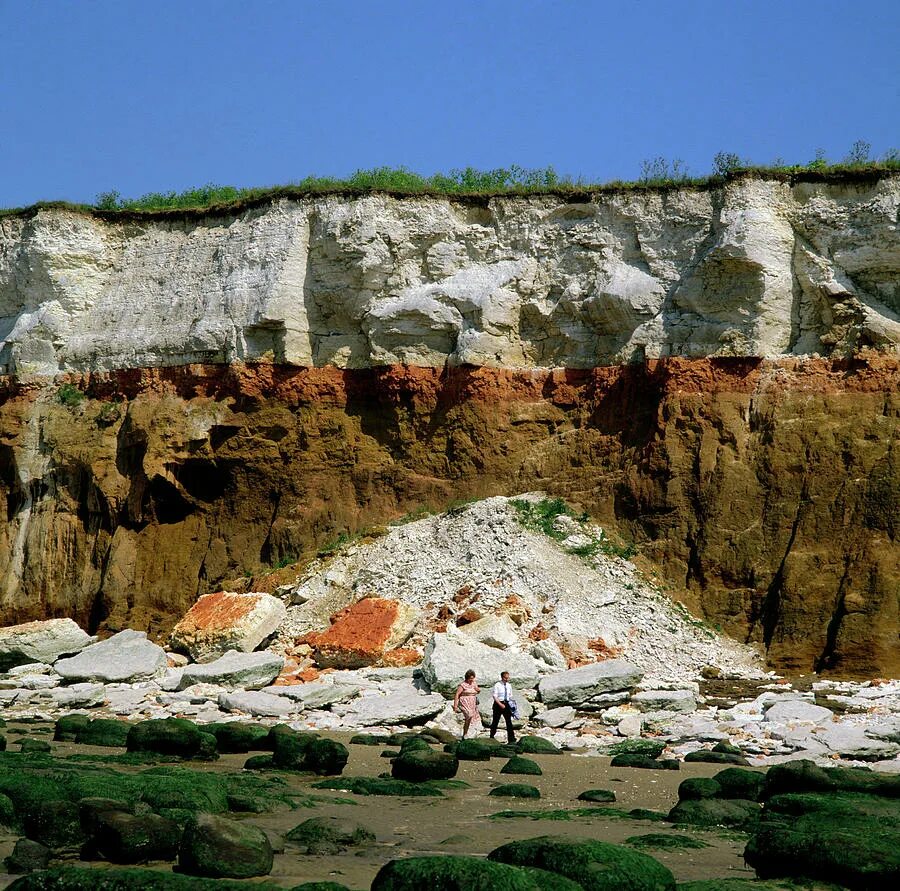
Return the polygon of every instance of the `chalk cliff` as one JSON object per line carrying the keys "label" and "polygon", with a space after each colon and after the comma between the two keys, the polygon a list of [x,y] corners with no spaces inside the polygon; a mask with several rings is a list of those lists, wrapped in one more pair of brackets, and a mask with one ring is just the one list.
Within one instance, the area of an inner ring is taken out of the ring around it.
{"label": "chalk cliff", "polygon": [[695,609],[740,639],[759,640],[777,666],[861,673],[900,671],[900,445],[900,176],[845,182],[795,182],[743,177],[720,187],[480,199],[325,195],[204,214],[101,215],[47,207],[0,218],[0,506],[0,621],[69,614],[90,627],[166,629],[198,595],[283,558],[306,555],[338,534],[377,525],[423,505],[438,509],[455,499],[543,488],[577,503],[636,544]]}

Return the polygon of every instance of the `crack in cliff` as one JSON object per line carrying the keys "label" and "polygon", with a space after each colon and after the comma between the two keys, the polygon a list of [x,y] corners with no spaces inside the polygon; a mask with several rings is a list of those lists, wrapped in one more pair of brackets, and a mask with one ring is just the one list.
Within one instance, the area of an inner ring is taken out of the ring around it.
{"label": "crack in cliff", "polygon": [[826,641],[821,654],[815,663],[815,671],[820,672],[834,666],[837,647],[837,640],[844,617],[847,615],[846,602],[847,587],[852,559],[849,554],[844,557],[844,571],[838,586],[835,606],[826,631]]}
{"label": "crack in cliff", "polygon": [[804,477],[800,496],[786,547],[778,568],[766,592],[761,608],[761,622],[763,630],[763,640],[766,650],[770,647],[781,617],[781,597],[783,590],[786,563],[796,539],[803,514],[803,509],[810,501],[808,493],[808,482]]}

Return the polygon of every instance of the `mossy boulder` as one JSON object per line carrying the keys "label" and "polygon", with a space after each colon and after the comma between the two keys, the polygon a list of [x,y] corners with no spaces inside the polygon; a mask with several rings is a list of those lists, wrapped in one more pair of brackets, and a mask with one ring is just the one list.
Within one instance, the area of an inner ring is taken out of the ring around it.
{"label": "mossy boulder", "polygon": [[560,874],[579,884],[586,891],[675,891],[675,881],[671,871],[648,855],[622,846],[585,838],[566,838],[545,836],[506,844],[492,851],[488,856],[488,860],[518,866],[529,866]]}
{"label": "mossy boulder", "polygon": [[75,741],[80,745],[89,745],[105,747],[125,747],[128,736],[132,725],[124,721],[100,718],[92,720],[75,730]]}
{"label": "mossy boulder", "polygon": [[610,790],[600,789],[593,789],[582,792],[576,800],[594,803],[610,803],[616,801],[616,796],[614,792]]}
{"label": "mossy boulder", "polygon": [[500,770],[501,774],[542,776],[542,769],[536,762],[530,759],[518,756],[514,756],[508,760],[506,764]]}
{"label": "mossy boulder", "polygon": [[726,752],[722,752],[713,750],[700,750],[688,753],[684,757],[685,763],[702,763],[729,764],[741,766],[749,766],[749,761],[741,755],[737,755]]}
{"label": "mossy boulder", "polygon": [[443,752],[434,751],[430,749],[424,750],[403,751],[401,746],[401,753],[392,763],[391,774],[393,778],[410,782],[417,782],[449,779],[455,776],[458,770],[459,762],[456,756]]}
{"label": "mossy boulder", "polygon": [[47,846],[27,838],[21,838],[16,841],[12,853],[3,860],[9,874],[27,874],[37,870],[46,869],[52,857],[52,852]]}
{"label": "mossy boulder", "polygon": [[651,833],[627,838],[624,844],[640,849],[665,850],[701,849],[708,847],[707,843],[686,834],[662,833]]}
{"label": "mossy boulder", "polygon": [[728,741],[723,740],[717,743],[713,746],[712,751],[728,754],[739,755],[744,754],[741,748]]}
{"label": "mossy boulder", "polygon": [[562,750],[551,742],[543,738],[536,736],[522,736],[516,744],[516,749],[519,754],[551,754],[555,755],[562,754]]}
{"label": "mossy boulder", "polygon": [[215,878],[248,878],[270,874],[273,864],[274,856],[270,841],[264,832],[257,827],[209,814],[198,814],[195,819],[187,824],[181,842],[178,860],[180,870],[187,874]]}
{"label": "mossy boulder", "polygon": [[92,837],[99,826],[101,817],[109,813],[117,812],[122,813],[133,813],[132,806],[121,799],[99,798],[85,798],[78,801],[79,819],[82,827],[88,837]]}
{"label": "mossy boulder", "polygon": [[13,801],[6,795],[0,792],[0,827],[8,829],[15,828],[18,824],[16,817]]}
{"label": "mossy boulder", "polygon": [[273,756],[268,754],[263,755],[256,755],[252,756],[245,761],[244,766],[244,770],[266,770],[275,768]]}
{"label": "mossy boulder", "polygon": [[721,787],[717,796],[728,799],[732,798],[755,801],[761,800],[766,779],[766,774],[758,771],[749,770],[737,767],[732,767],[719,772],[713,779]]}
{"label": "mossy boulder", "polygon": [[610,764],[611,767],[625,767],[662,770],[676,770],[680,769],[680,763],[674,759],[661,759],[638,753],[625,753],[614,756]]}
{"label": "mossy boulder", "polygon": [[6,751],[7,746],[7,741],[4,736],[0,735],[0,752]]}
{"label": "mossy boulder", "polygon": [[381,777],[342,777],[322,781],[314,784],[314,788],[347,791],[357,795],[427,797],[443,797],[443,793],[435,786],[428,783],[410,782],[403,780]]}
{"label": "mossy boulder", "polygon": [[344,818],[332,816],[310,818],[297,826],[286,834],[286,840],[297,846],[300,854],[337,854],[351,847],[356,847],[374,842],[376,836],[367,828]]}
{"label": "mossy boulder", "polygon": [[269,728],[262,725],[239,722],[227,722],[206,725],[202,727],[204,731],[215,736],[217,750],[221,753],[233,753],[242,754],[250,751],[264,749],[269,735]]}
{"label": "mossy boulder", "polygon": [[138,864],[161,860],[174,860],[178,853],[183,830],[177,823],[153,813],[137,815],[122,812],[108,811],[99,815],[91,838],[86,846],[91,855],[89,859],[103,859],[116,864]]}
{"label": "mossy boulder", "polygon": [[351,891],[348,887],[342,884],[328,881],[317,882],[306,882],[292,887],[289,891]]}
{"label": "mossy boulder", "polygon": [[273,744],[273,766],[279,769],[314,773],[323,776],[341,774],[349,758],[349,750],[342,744],[332,740],[321,738],[313,734],[300,733],[291,731],[270,735],[270,740]]}
{"label": "mossy boulder", "polygon": [[51,744],[45,740],[29,738],[25,738],[20,741],[20,752],[27,754],[46,754],[51,752]]}
{"label": "mossy boulder", "polygon": [[509,797],[518,798],[537,799],[541,798],[539,790],[535,787],[527,784],[504,784],[493,788],[488,794],[493,797]]}
{"label": "mossy boulder", "polygon": [[415,735],[404,739],[400,743],[400,749],[401,753],[416,751],[431,751],[431,748],[434,743],[419,735]]}
{"label": "mossy boulder", "polygon": [[722,789],[720,785],[716,780],[711,778],[698,777],[696,778],[690,778],[681,782],[678,789],[678,794],[679,800],[693,800],[712,799],[720,796]]}
{"label": "mossy boulder", "polygon": [[900,882],[900,803],[897,799],[860,793],[798,794],[788,793],[771,797],[767,802],[759,825],[746,847],[745,858],[761,878],[787,877],[834,882],[855,889],[897,887]]}
{"label": "mossy boulder", "polygon": [[61,716],[55,723],[54,733],[53,737],[55,741],[75,741],[79,730],[89,724],[91,719],[86,714],[72,714]]}
{"label": "mossy boulder", "polygon": [[173,718],[166,718],[139,722],[132,726],[127,735],[127,747],[129,752],[154,752],[163,755],[183,759],[211,760],[218,757],[216,749],[217,741],[214,735],[206,732],[193,722],[185,719]]}
{"label": "mossy boulder", "polygon": [[374,746],[382,746],[390,744],[390,737],[386,735],[364,734],[356,734],[349,740],[349,744],[353,745]]}
{"label": "mossy boulder", "polygon": [[602,753],[612,756],[627,754],[638,754],[645,755],[652,758],[658,758],[663,752],[665,748],[665,743],[659,741],[640,738],[620,741],[604,749]]}
{"label": "mossy boulder", "polygon": [[760,808],[758,803],[736,799],[716,799],[682,800],[673,807],[668,816],[669,822],[699,826],[719,826],[750,831],[758,823],[760,816]]}
{"label": "mossy boulder", "polygon": [[371,886],[371,891],[420,891],[427,888],[442,891],[471,891],[475,889],[489,889],[493,891],[579,891],[581,886],[562,876],[535,869],[524,869],[469,856],[423,856],[390,861],[379,870]]}

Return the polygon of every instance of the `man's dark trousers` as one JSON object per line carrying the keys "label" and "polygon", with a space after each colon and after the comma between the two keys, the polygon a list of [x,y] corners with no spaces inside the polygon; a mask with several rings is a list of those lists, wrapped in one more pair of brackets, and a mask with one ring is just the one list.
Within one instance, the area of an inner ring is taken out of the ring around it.
{"label": "man's dark trousers", "polygon": [[515,742],[515,737],[512,722],[511,712],[508,705],[502,708],[494,701],[492,704],[492,720],[490,730],[490,737],[494,738],[502,715],[505,719],[508,741],[509,745]]}

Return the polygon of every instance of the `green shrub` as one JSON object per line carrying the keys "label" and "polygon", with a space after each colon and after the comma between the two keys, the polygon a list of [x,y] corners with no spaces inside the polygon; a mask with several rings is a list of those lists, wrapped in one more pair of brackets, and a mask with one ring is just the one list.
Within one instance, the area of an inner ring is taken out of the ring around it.
{"label": "green shrub", "polygon": [[81,404],[86,398],[85,394],[72,384],[64,384],[57,390],[57,398],[60,403],[69,408],[75,408]]}

